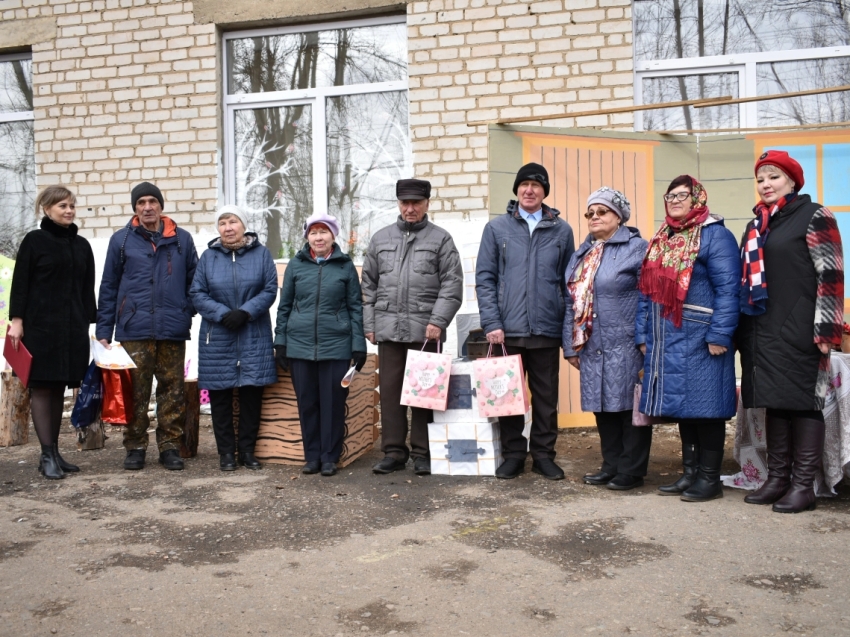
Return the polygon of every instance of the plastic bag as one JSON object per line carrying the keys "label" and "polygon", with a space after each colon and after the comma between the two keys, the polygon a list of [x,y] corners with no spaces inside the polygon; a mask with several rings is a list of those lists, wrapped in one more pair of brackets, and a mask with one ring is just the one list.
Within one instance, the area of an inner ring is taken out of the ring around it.
{"label": "plastic bag", "polygon": [[78,429],[84,429],[94,423],[99,418],[102,405],[102,398],[103,394],[101,369],[95,363],[91,362],[82,381],[71,415],[71,424]]}
{"label": "plastic bag", "polygon": [[129,370],[110,370],[102,369],[103,389],[103,405],[101,418],[103,422],[115,425],[127,425],[133,417],[133,393],[132,382]]}

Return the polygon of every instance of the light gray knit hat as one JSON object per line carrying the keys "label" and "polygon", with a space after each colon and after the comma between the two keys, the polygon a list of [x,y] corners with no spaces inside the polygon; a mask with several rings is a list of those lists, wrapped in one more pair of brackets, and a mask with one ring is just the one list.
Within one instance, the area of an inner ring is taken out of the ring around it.
{"label": "light gray knit hat", "polygon": [[588,196],[587,203],[587,208],[594,204],[600,204],[604,205],[616,213],[624,224],[630,218],[631,208],[629,201],[623,193],[617,190],[604,186]]}

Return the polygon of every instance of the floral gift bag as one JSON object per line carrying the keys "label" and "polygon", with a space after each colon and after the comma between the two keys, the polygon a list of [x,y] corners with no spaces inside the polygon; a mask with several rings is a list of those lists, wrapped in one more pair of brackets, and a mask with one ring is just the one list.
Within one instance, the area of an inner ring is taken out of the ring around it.
{"label": "floral gift bag", "polygon": [[438,353],[424,352],[424,346],[422,351],[409,350],[407,356],[400,404],[409,406],[442,411],[446,409],[448,398],[448,390],[452,355],[439,353],[441,342],[437,341]]}
{"label": "floral gift bag", "polygon": [[478,409],[481,416],[489,417],[523,415],[528,411],[530,406],[522,361],[519,355],[508,356],[503,345],[503,357],[491,357],[492,344],[488,351],[488,357],[473,361],[473,371]]}

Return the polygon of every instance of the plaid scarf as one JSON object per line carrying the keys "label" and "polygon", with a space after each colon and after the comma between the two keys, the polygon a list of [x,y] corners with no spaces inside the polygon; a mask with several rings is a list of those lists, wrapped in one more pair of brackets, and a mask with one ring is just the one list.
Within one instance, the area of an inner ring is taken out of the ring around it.
{"label": "plaid scarf", "polygon": [[605,241],[598,241],[587,253],[577,265],[567,284],[568,290],[573,300],[574,312],[574,318],[572,330],[572,346],[575,352],[579,352],[589,340],[593,325],[593,290],[595,277],[602,258],[603,249],[605,245]]}
{"label": "plaid scarf", "polygon": [[689,287],[694,264],[699,253],[701,232],[703,225],[710,213],[707,205],[707,193],[701,184],[695,179],[691,177],[692,207],[684,219],[674,219],[667,215],[665,221],[650,242],[642,267],[639,286],[640,291],[653,302],[662,306],[662,316],[671,320],[676,328],[681,327],[683,307]]}
{"label": "plaid scarf", "polygon": [[795,199],[797,193],[792,193],[782,197],[770,208],[761,200],[753,210],[756,218],[748,225],[741,253],[743,269],[740,302],[740,311],[745,314],[754,316],[763,314],[767,311],[766,302],[768,298],[764,259],[764,246],[768,236],[770,219],[786,205]]}

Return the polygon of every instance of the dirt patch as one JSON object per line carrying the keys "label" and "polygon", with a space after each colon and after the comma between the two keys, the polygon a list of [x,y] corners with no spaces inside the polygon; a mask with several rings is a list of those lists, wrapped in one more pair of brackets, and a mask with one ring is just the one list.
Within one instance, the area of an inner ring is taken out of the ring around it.
{"label": "dirt patch", "polygon": [[557,618],[557,615],[551,610],[532,607],[528,607],[524,609],[524,613],[531,618],[543,622],[551,621]]}
{"label": "dirt patch", "polygon": [[825,588],[809,574],[805,573],[791,573],[784,575],[760,575],[748,576],[740,580],[740,582],[752,587],[767,590],[774,590],[793,595],[797,595],[808,590]]}
{"label": "dirt patch", "polygon": [[850,521],[835,519],[833,518],[819,521],[810,525],[810,530],[815,533],[824,534],[850,531]]}
{"label": "dirt patch", "polygon": [[472,561],[464,559],[458,559],[458,560],[442,562],[441,564],[429,567],[422,570],[435,580],[465,583],[469,574],[478,568],[478,564]]}
{"label": "dirt patch", "polygon": [[0,542],[0,562],[8,559],[21,557],[27,554],[38,542],[33,541],[22,541],[18,542]]}
{"label": "dirt patch", "polygon": [[692,612],[685,615],[686,619],[697,624],[700,628],[707,627],[716,628],[731,625],[736,623],[735,619],[723,614],[722,610],[698,603],[693,608]]}
{"label": "dirt patch", "polygon": [[64,612],[68,608],[74,604],[74,600],[64,599],[60,598],[60,599],[46,601],[37,607],[30,610],[33,616],[40,619],[57,616]]}
{"label": "dirt patch", "polygon": [[76,572],[89,578],[93,577],[111,567],[123,567],[138,568],[150,572],[156,572],[164,570],[169,563],[179,562],[174,555],[163,554],[159,551],[155,551],[147,555],[137,555],[125,553],[116,553],[102,560],[92,560],[82,563],[70,565]]}
{"label": "dirt patch", "polygon": [[340,616],[340,621],[347,629],[363,632],[376,632],[380,634],[397,634],[413,630],[418,626],[417,622],[401,620],[397,615],[397,604],[380,600],[344,614]]}
{"label": "dirt patch", "polygon": [[661,545],[632,541],[621,532],[629,518],[616,518],[579,522],[559,527],[553,535],[544,534],[537,528],[536,521],[527,512],[512,509],[504,511],[503,515],[493,517],[458,528],[453,535],[459,541],[493,552],[502,549],[516,549],[525,551],[535,557],[557,565],[570,575],[569,579],[575,581],[605,577],[615,577],[614,569],[636,565],[670,556],[670,551]]}

